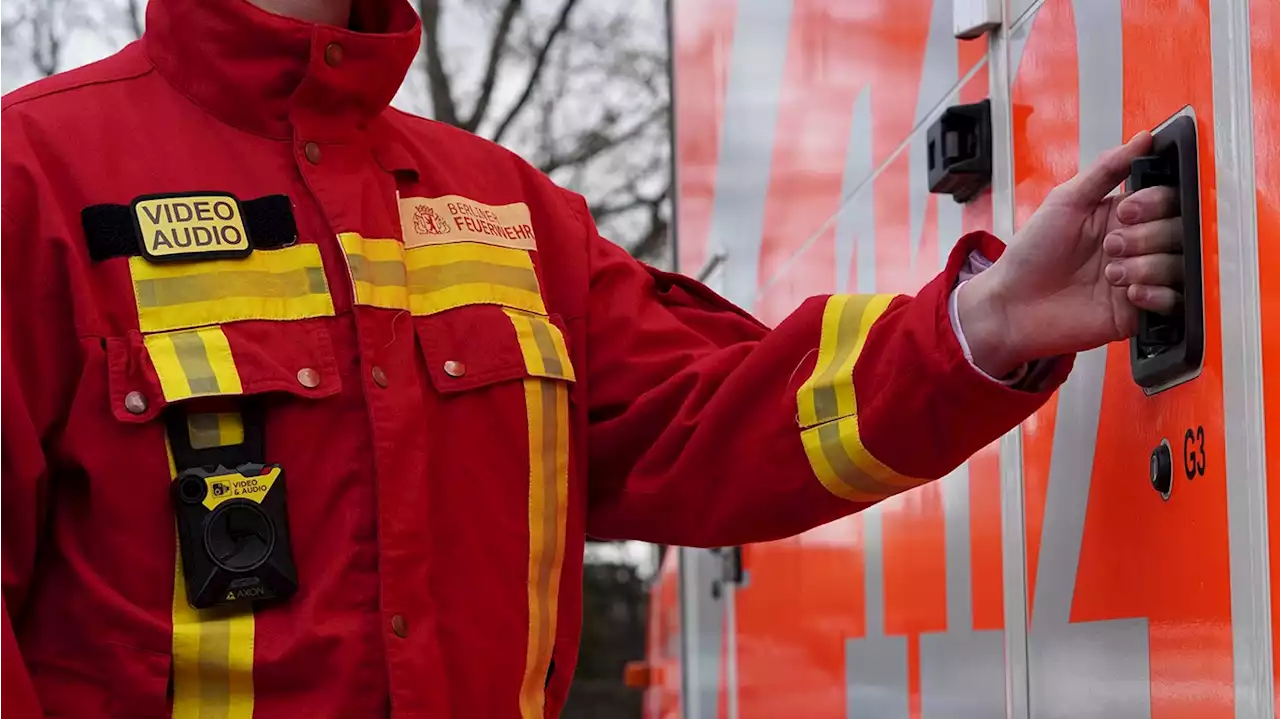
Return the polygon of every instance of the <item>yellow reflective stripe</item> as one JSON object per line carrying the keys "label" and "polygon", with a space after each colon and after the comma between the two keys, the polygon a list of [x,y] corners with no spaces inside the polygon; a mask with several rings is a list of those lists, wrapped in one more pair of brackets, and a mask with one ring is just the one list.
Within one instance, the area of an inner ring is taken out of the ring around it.
{"label": "yellow reflective stripe", "polygon": [[[234,612],[226,608],[195,610],[187,601],[180,551],[175,543],[175,563],[172,611],[172,665],[173,719],[252,719],[254,706],[253,674],[255,619],[251,611]],[[166,436],[166,450],[171,478],[177,474]]]}
{"label": "yellow reflective stripe", "polygon": [[856,401],[853,383],[853,369],[865,343],[866,337],[872,326],[886,310],[894,295],[834,295],[827,300],[823,315],[818,357],[813,373],[797,391],[798,416],[801,427],[808,427],[856,414]]}
{"label": "yellow reflective stripe", "polygon": [[356,304],[393,309],[407,310],[409,306],[406,271],[403,245],[396,239],[367,239],[357,233],[342,233],[339,238],[345,253],[351,276],[354,296]]}
{"label": "yellow reflective stripe", "polygon": [[143,341],[157,373],[165,399],[172,402],[198,396],[221,395],[237,395],[242,393],[242,386],[226,335],[220,327],[208,327],[195,330],[185,330],[146,335]]}
{"label": "yellow reflective stripe", "polygon": [[188,414],[187,419],[189,440],[193,449],[204,449],[242,444],[244,440],[244,429],[242,417],[239,413],[231,412],[211,413]]}
{"label": "yellow reflective stripe", "polygon": [[529,432],[530,467],[528,592],[529,624],[525,670],[520,691],[521,719],[541,719],[544,715],[544,688],[555,642],[560,576],[563,561],[568,497],[569,441],[568,384],[542,379],[527,379],[524,383]]}
{"label": "yellow reflective stripe", "polygon": [[492,304],[540,315],[547,315],[530,255],[527,251],[470,242],[420,246],[406,250],[398,239],[368,239],[357,233],[343,233],[338,236],[345,253],[352,280],[353,293],[357,304],[392,309],[406,309],[419,316],[434,314],[465,305]]}
{"label": "yellow reflective stripe", "polygon": [[564,336],[560,329],[544,317],[508,310],[504,310],[514,326],[527,370],[531,375],[569,381],[575,381],[574,369],[567,349]]}
{"label": "yellow reflective stripe", "polygon": [[140,331],[147,333],[225,323],[247,319],[290,320],[333,315],[334,311],[318,247],[313,244],[301,244],[277,250],[256,251],[246,258],[240,259],[154,264],[140,257],[130,257],[130,268],[139,318]]}
{"label": "yellow reflective stripe", "polygon": [[440,245],[428,245],[410,249],[405,253],[410,309],[413,315],[429,315],[468,304],[492,304],[540,315],[547,315],[530,255],[527,251],[474,243],[456,243]]}
{"label": "yellow reflective stripe", "polygon": [[925,481],[898,474],[879,461],[867,451],[861,440],[856,415],[802,430],[801,437],[810,464],[819,480],[827,490],[840,497],[854,502],[875,502],[920,484]]}

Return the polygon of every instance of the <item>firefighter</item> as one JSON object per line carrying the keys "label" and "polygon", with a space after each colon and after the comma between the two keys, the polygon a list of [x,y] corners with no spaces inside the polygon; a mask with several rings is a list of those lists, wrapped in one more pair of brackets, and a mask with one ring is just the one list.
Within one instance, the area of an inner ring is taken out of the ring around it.
{"label": "firefighter", "polygon": [[1140,309],[1168,312],[1178,300],[1180,241],[1172,196],[1163,190],[1108,196],[1152,142],[1144,132],[1052,192],[1009,249],[985,232],[961,237],[945,269],[914,296],[814,296],[771,331],[693,281],[644,266],[598,235],[582,197],[559,188],[511,153],[457,129],[388,108],[419,48],[420,20],[405,0],[151,0],[144,37],[107,60],[21,88],[3,99],[3,692],[6,717],[546,717],[563,707],[577,655],[585,535],[699,546],[728,545],[791,536],[943,475],[1039,408],[1068,374],[1074,353],[1130,336]]}

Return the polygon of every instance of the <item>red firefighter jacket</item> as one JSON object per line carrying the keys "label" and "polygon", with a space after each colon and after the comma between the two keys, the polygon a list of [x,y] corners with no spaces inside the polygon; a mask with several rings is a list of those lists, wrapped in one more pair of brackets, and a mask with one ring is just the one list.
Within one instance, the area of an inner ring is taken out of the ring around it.
{"label": "red firefighter jacket", "polygon": [[[264,13],[242,0],[151,0],[145,37],[110,58],[11,93],[3,101],[3,689],[6,717],[515,717],[555,716],[565,701],[577,655],[584,536],[703,546],[728,545],[791,536],[947,472],[1040,406],[1070,368],[1064,360],[1036,393],[991,382],[967,362],[948,319],[946,300],[970,251],[996,257],[1003,246],[983,233],[963,238],[944,272],[915,296],[816,296],[771,331],[691,280],[645,267],[597,234],[582,197],[560,189],[508,151],[454,128],[388,109],[419,44],[419,20],[405,0],[357,1],[351,30],[306,24]],[[300,588],[292,598],[248,612],[191,609],[181,581],[164,417],[169,409],[186,409],[192,443],[235,444],[246,400],[264,406],[266,459],[288,472],[287,514]]]}

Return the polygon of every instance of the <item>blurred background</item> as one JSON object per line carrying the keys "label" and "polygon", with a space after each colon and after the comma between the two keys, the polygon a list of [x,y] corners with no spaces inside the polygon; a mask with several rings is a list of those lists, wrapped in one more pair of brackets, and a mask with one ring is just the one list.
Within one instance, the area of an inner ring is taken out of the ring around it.
{"label": "blurred background", "polygon": [[[664,269],[672,268],[669,44],[664,0],[411,0],[424,20],[422,49],[393,103],[400,109],[461,127],[512,149],[562,185],[586,196],[601,233],[642,260]],[[640,543],[590,543],[586,553],[582,650],[564,719],[641,716],[641,693],[622,684],[624,664],[644,656],[648,584],[659,560],[657,548]],[[103,58],[140,37],[145,28],[145,0],[4,0],[0,5],[0,88],[6,93],[29,82]]]}

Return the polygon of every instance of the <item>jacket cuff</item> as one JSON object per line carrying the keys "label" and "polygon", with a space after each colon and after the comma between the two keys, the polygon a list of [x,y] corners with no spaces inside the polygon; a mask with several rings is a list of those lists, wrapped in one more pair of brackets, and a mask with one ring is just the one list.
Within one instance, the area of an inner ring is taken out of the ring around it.
{"label": "jacket cuff", "polygon": [[1017,386],[1007,386],[984,375],[967,359],[949,314],[950,297],[975,251],[988,260],[997,261],[1006,247],[987,232],[974,232],[962,237],[953,250],[944,271],[911,299],[898,298],[869,332],[864,352],[854,371],[854,384],[858,391],[859,429],[865,449],[899,474],[929,480],[946,474],[982,447],[1009,431],[1041,406],[1068,376],[1074,359],[1067,356],[1035,364]]}
{"label": "jacket cuff", "polygon": [[974,363],[971,350],[958,317],[958,297],[962,287],[979,274],[993,266],[995,260],[984,255],[981,249],[974,249],[969,254],[959,273],[957,284],[950,294],[948,302],[948,312],[952,328],[958,340],[964,355],[972,367],[984,377],[1004,385],[1028,391],[1036,391],[1046,379],[1053,375],[1054,366],[1061,358],[1048,358],[1023,364],[1004,377],[998,378],[991,376]]}

